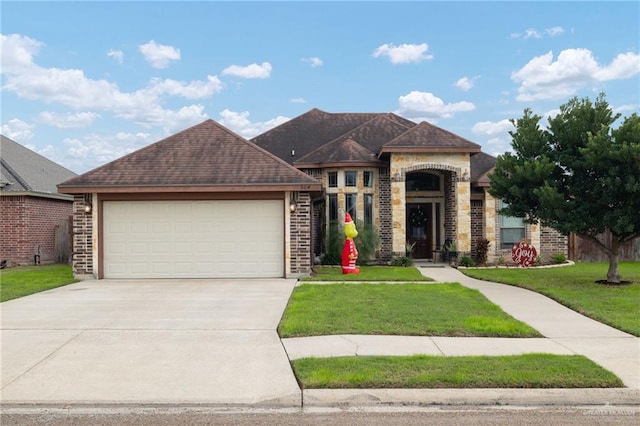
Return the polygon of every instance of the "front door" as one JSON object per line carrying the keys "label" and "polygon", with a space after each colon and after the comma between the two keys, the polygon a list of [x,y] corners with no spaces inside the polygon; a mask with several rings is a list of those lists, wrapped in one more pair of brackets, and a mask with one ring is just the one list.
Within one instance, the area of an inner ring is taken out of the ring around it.
{"label": "front door", "polygon": [[406,225],[407,233],[407,239],[408,243],[413,245],[412,254],[415,259],[429,259],[433,257],[432,230],[433,230],[432,215],[432,203],[411,203],[407,205]]}

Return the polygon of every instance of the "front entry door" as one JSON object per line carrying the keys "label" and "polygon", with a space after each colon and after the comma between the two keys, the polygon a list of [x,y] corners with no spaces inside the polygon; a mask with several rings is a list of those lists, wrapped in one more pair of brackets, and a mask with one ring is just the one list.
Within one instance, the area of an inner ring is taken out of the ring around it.
{"label": "front entry door", "polygon": [[433,257],[433,253],[432,232],[433,228],[432,215],[432,203],[417,203],[415,204],[407,204],[406,226],[407,232],[407,241],[413,245],[412,256],[417,259],[429,259]]}

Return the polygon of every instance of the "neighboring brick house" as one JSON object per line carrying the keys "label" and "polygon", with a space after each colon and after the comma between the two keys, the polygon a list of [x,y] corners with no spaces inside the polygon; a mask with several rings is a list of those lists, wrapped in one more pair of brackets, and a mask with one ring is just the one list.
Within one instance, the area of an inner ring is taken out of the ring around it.
{"label": "neighboring brick house", "polygon": [[316,108],[252,139],[258,145],[322,182],[324,194],[313,202],[314,216],[323,224],[314,226],[313,244],[316,256],[321,254],[322,235],[331,220],[343,220],[345,212],[349,212],[352,217],[374,226],[380,235],[379,260],[387,261],[396,256],[404,255],[407,242],[413,244],[413,257],[435,260],[445,245],[455,241],[459,252],[471,254],[479,237],[487,238],[491,243],[489,256],[493,259],[509,252],[513,244],[523,238],[530,240],[544,257],[567,250],[567,238],[550,229],[525,224],[519,219],[502,217],[496,213],[501,203],[486,192],[489,184],[487,175],[495,164],[496,158],[482,152],[480,145],[426,122],[418,124],[392,113],[329,113]]}
{"label": "neighboring brick house", "polygon": [[64,260],[68,257],[65,252],[56,254],[55,245],[55,229],[69,219],[72,213],[73,197],[57,193],[56,184],[75,176],[76,174],[19,144],[1,135],[0,146],[0,259],[11,265],[35,264],[35,262],[48,263]]}

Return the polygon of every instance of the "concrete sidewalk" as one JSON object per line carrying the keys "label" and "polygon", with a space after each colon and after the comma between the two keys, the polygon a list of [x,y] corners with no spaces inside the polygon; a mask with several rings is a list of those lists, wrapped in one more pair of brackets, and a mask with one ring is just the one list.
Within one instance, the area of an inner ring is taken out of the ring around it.
{"label": "concrete sidewalk", "polygon": [[637,404],[640,400],[640,339],[581,315],[540,294],[521,288],[469,278],[454,268],[430,264],[418,264],[418,269],[426,276],[433,278],[437,282],[458,282],[465,286],[479,291],[513,317],[528,324],[539,331],[545,338],[522,339],[496,338],[473,338],[345,335],[282,339],[289,358],[380,355],[407,355],[426,354],[451,356],[476,355],[505,355],[529,353],[550,353],[564,355],[580,354],[587,357],[621,378],[627,389],[539,389],[465,390],[401,390],[394,392],[387,390],[360,391],[354,390],[304,390],[305,403],[318,405],[371,403],[380,404],[400,403],[403,397],[416,403],[429,403],[451,401],[456,394],[459,398],[456,403],[491,403],[492,398],[496,398],[496,403],[544,403],[591,404],[604,403]]}

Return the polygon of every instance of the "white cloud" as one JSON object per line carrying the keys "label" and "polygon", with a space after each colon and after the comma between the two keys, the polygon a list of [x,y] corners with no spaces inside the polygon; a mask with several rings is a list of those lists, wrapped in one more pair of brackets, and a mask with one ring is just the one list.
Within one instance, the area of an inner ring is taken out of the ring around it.
{"label": "white cloud", "polygon": [[545,29],[545,32],[548,36],[553,37],[557,36],[565,32],[563,28],[559,26],[555,26],[555,27]]}
{"label": "white cloud", "polygon": [[[62,156],[61,164],[70,169],[81,173],[107,163],[141,148],[146,145],[154,141],[149,133],[128,133],[120,132],[114,135],[108,135],[90,134],[80,138],[67,138],[63,141],[66,146],[66,151]],[[57,155],[51,155],[52,158]]]}
{"label": "white cloud", "polygon": [[473,79],[471,79],[467,77],[462,77],[454,84],[456,87],[464,91],[469,91],[474,85]]}
{"label": "white cloud", "polygon": [[248,111],[240,112],[236,112],[226,109],[220,112],[220,118],[219,123],[235,132],[236,133],[248,139],[258,135],[290,120],[290,118],[282,116],[278,116],[270,120],[263,122],[252,122],[248,119],[250,114]]}
{"label": "white cloud", "polygon": [[33,136],[33,131],[32,133],[33,126],[19,119],[15,118],[10,120],[5,124],[1,126],[1,133],[6,137],[15,141],[23,144],[29,141]]}
{"label": "white cloud", "polygon": [[427,55],[428,46],[426,43],[418,44],[404,44],[396,46],[392,43],[384,44],[375,49],[372,56],[376,58],[383,56],[388,57],[393,64],[415,63],[432,59],[433,55]]}
{"label": "white cloud", "polygon": [[0,33],[0,73],[19,73],[24,69],[29,69],[32,65],[34,55],[38,53],[43,43],[31,38],[17,34],[5,35]]}
{"label": "white cloud", "polygon": [[59,104],[79,110],[107,111],[117,117],[147,126],[160,126],[165,129],[180,129],[186,124],[194,124],[207,118],[202,105],[185,105],[174,111],[163,107],[164,98],[179,96],[188,99],[201,99],[208,98],[222,90],[223,85],[217,77],[209,75],[205,81],[192,81],[188,83],[171,80],[152,79],[146,87],[132,92],[122,92],[115,83],[103,79],[97,80],[88,78],[82,70],[74,69],[44,68],[36,64],[32,58],[42,44],[30,38],[17,35],[2,37],[2,70],[4,82],[3,90],[14,93],[21,98]]}
{"label": "white cloud", "polygon": [[290,102],[295,103],[307,103],[306,99],[305,99],[301,97],[297,97],[299,98],[294,98],[290,99]]}
{"label": "white cloud", "polygon": [[430,121],[439,118],[447,118],[452,116],[458,112],[465,112],[475,110],[475,104],[465,101],[445,104],[443,100],[428,92],[413,91],[406,95],[399,97],[399,109],[397,113],[404,116],[416,118],[417,117],[424,118]]}
{"label": "white cloud", "polygon": [[179,60],[181,56],[180,50],[168,45],[157,44],[154,40],[152,40],[145,44],[139,45],[139,50],[150,64],[155,68],[166,68],[171,61]]}
{"label": "white cloud", "polygon": [[114,50],[112,49],[107,52],[107,56],[110,57],[114,58],[118,63],[122,64],[123,62],[123,56],[124,56],[123,52],[119,50]]}
{"label": "white cloud", "polygon": [[511,77],[513,81],[521,83],[518,92],[517,101],[532,101],[546,99],[560,99],[572,96],[581,88],[590,83],[630,78],[640,73],[640,55],[632,52],[620,54],[608,65],[600,66],[589,49],[567,49],[559,53],[556,61],[553,60],[553,51],[531,59],[524,67],[512,73]]}
{"label": "white cloud", "polygon": [[62,113],[63,114],[45,111],[38,114],[38,120],[43,123],[59,128],[82,128],[90,125],[100,116],[97,114],[92,112]]}
{"label": "white cloud", "polygon": [[542,34],[537,31],[538,30],[532,29],[527,29],[526,31],[525,29],[524,37],[525,39],[532,38],[542,38]]}
{"label": "white cloud", "polygon": [[187,83],[170,79],[152,79],[147,91],[156,96],[166,95],[183,97],[187,99],[203,99],[211,97],[213,94],[218,93],[222,90],[224,85],[217,76],[207,75],[207,81],[192,81]]}
{"label": "white cloud", "polygon": [[472,127],[472,131],[474,134],[486,136],[490,137],[499,135],[503,135],[508,134],[508,132],[515,129],[512,123],[507,119],[496,122],[486,121],[477,123]]}
{"label": "white cloud", "polygon": [[514,32],[509,35],[509,38],[514,39],[520,39],[518,38],[528,39],[532,38],[539,39],[543,38],[545,35],[549,37],[554,37],[564,33],[564,28],[560,26],[555,26],[553,27],[547,28],[542,32],[534,28],[530,28],[524,31],[524,33]]}
{"label": "white cloud", "polygon": [[224,69],[222,72],[223,75],[230,75],[243,78],[251,79],[255,78],[262,79],[270,77],[272,67],[269,62],[264,62],[260,65],[254,63],[247,66],[232,65]]}
{"label": "white cloud", "polygon": [[308,58],[304,58],[301,60],[308,63],[312,66],[310,67],[319,67],[323,65],[323,61],[320,58],[316,57],[310,57]]}

